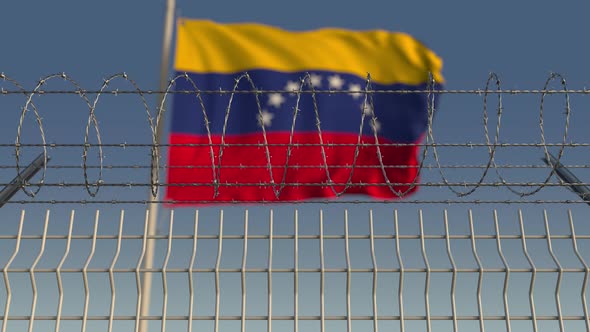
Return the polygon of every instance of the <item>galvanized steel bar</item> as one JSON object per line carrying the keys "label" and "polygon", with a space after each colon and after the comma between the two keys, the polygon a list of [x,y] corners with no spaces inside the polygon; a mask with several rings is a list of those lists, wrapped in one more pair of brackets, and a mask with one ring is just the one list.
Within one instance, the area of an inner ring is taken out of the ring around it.
{"label": "galvanized steel bar", "polygon": [[25,214],[25,210],[22,210],[18,228],[16,241],[14,250],[12,254],[3,268],[3,276],[5,285],[6,293],[6,297],[2,329],[2,332],[6,332],[7,330],[9,313],[12,299],[12,290],[9,279],[8,270],[15,258],[19,252],[21,243],[21,238],[23,227]]}

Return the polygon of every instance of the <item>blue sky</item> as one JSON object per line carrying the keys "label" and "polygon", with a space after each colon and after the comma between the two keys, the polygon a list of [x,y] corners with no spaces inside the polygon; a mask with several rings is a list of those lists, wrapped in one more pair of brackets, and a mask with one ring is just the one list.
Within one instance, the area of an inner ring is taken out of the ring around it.
{"label": "blue sky", "polygon": [[[570,89],[590,88],[589,55],[586,24],[590,3],[582,1],[518,1],[501,0],[490,2],[456,1],[299,1],[283,2],[267,0],[205,2],[178,0],[177,16],[210,19],[221,22],[260,22],[294,30],[305,30],[328,26],[355,29],[383,29],[406,32],[421,40],[444,60],[443,72],[449,89],[483,89],[489,72],[500,75],[503,89],[541,89],[552,71],[564,75]],[[105,77],[124,71],[143,89],[157,89],[159,77],[164,1],[71,1],[9,1],[3,4],[0,22],[0,70],[31,90],[40,78],[50,74],[65,72],[85,89],[98,89]],[[367,204],[347,207],[364,220],[355,226],[359,233],[367,233],[366,215],[371,207],[384,222],[391,222],[391,209],[399,208],[410,232],[416,232],[417,208],[424,209],[430,231],[442,233],[442,210],[447,208],[456,219],[454,231],[467,232],[467,209],[473,208],[480,232],[494,233],[491,221],[492,209],[498,208],[506,229],[518,233],[516,209],[523,208],[533,230],[543,233],[541,209],[548,208],[557,230],[567,234],[565,209],[572,208],[583,233],[590,229],[585,222],[588,205],[449,205]],[[104,96],[97,110],[103,143],[151,143],[145,110],[136,96]],[[482,95],[443,95],[434,128],[437,141],[446,143],[483,142]],[[88,111],[83,102],[73,95],[39,97],[36,101],[39,105],[47,142],[83,144]],[[8,205],[0,210],[0,234],[15,234],[20,209],[27,209],[26,232],[40,234],[45,209],[52,208],[53,234],[64,234],[70,209],[75,208],[80,222],[76,227],[78,234],[89,234],[96,205],[65,204],[56,206],[38,205]],[[500,142],[540,143],[539,118],[540,95],[506,95],[505,99]],[[0,144],[11,144],[15,141],[23,96],[0,96]],[[141,233],[143,205],[101,205],[100,210],[105,221],[100,231],[110,235],[116,231],[119,209],[126,208],[129,220],[124,229],[133,234]],[[590,122],[588,96],[571,95],[571,115],[568,142],[586,142],[590,140],[586,124]],[[559,143],[563,134],[564,95],[548,96],[544,110],[547,142]],[[486,164],[487,149],[440,148],[441,164]],[[105,165],[149,165],[149,149],[105,149]],[[504,149],[497,153],[498,164],[541,164],[542,149],[528,147]],[[96,199],[147,199],[147,188],[102,188]],[[83,187],[74,189],[43,188],[36,199],[91,199]],[[81,165],[81,147],[50,150],[53,165]],[[125,181],[145,182],[150,172],[144,169],[136,171],[104,170],[105,182]],[[502,170],[509,182],[542,182],[548,174],[546,170]],[[84,182],[81,170],[48,169],[47,182]],[[519,200],[517,196],[502,188],[483,188],[466,199]],[[425,200],[453,200],[457,197],[446,188],[424,188],[413,198]],[[546,188],[530,199],[575,200],[576,196],[561,188]],[[588,165],[587,147],[567,148],[564,158],[566,164]],[[316,220],[319,208],[326,208],[329,215],[340,223],[342,206],[300,206],[304,215]],[[481,170],[444,171],[451,182],[473,182],[479,178]],[[37,127],[30,113],[25,120],[22,139],[24,143],[40,143]],[[211,223],[203,229],[215,232],[218,208],[206,208],[201,215]],[[190,210],[183,210],[177,215],[186,219],[175,226],[180,233],[191,233]],[[3,146],[0,150],[0,165],[14,165],[14,148]],[[239,223],[244,207],[228,207],[226,217]],[[259,222],[264,222],[269,207],[249,207]],[[441,182],[438,172],[434,169],[425,172],[423,182]],[[495,96],[489,106],[491,133],[496,123]],[[41,152],[38,148],[28,148],[23,154],[23,164]],[[14,169],[0,169],[1,182],[8,182],[14,175]],[[291,218],[294,206],[277,207],[278,215]],[[72,89],[71,85],[55,79],[47,88]],[[37,243],[23,260],[22,266],[30,265]],[[590,182],[590,171],[575,169],[580,178]],[[89,163],[97,164],[96,150],[90,150]],[[155,109],[155,97],[146,96],[151,112]],[[11,251],[15,242],[4,241],[0,247]],[[163,211],[161,229],[167,229],[167,212]],[[499,181],[496,173],[491,171],[486,182]],[[128,89],[126,82],[115,82],[113,88]],[[98,174],[95,169],[89,171],[90,181],[95,181]],[[317,233],[317,224],[311,222],[308,231]],[[10,90],[14,87],[0,80],[0,87]],[[14,200],[31,200],[20,192]],[[64,248],[62,244],[56,246],[55,256]],[[0,253],[0,267],[7,257]],[[561,88],[556,80],[549,87]],[[430,152],[427,163],[435,162]],[[96,140],[91,128],[91,142]],[[79,267],[79,260],[70,264]],[[24,301],[23,313],[29,304]]]}

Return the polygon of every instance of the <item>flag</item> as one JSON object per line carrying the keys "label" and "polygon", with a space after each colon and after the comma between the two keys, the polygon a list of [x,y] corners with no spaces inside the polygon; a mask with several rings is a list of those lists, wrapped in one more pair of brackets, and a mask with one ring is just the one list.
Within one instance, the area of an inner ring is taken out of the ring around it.
{"label": "flag", "polygon": [[399,90],[427,90],[430,72],[437,84],[442,84],[442,62],[438,56],[417,40],[406,34],[380,30],[358,31],[330,28],[297,32],[259,24],[220,24],[205,20],[180,19],[177,23],[177,33],[174,68],[179,77],[175,80],[171,125],[166,200],[178,203],[290,201],[335,197],[343,193],[368,195],[376,198],[387,199],[399,197],[397,193],[411,193],[415,191],[419,146],[428,125],[428,93],[365,93],[366,89],[376,91]]}

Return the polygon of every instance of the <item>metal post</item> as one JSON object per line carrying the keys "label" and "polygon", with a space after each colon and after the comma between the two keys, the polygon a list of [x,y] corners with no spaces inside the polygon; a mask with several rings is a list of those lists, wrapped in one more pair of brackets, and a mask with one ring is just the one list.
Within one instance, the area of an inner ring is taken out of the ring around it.
{"label": "metal post", "polygon": [[[167,0],[165,13],[164,24],[160,73],[160,91],[164,91],[167,87],[168,81],[168,70],[170,62],[170,54],[174,21],[176,0]],[[152,277],[152,273],[144,271],[142,283],[141,316],[147,316],[149,313],[149,308],[151,295]],[[149,216],[148,225],[148,237],[156,235],[158,215],[158,203],[153,202],[158,200],[159,193],[161,188],[158,188],[157,194],[153,195],[150,189],[149,198],[152,202],[148,205]],[[143,268],[148,269],[152,268],[153,264],[155,248],[155,239],[147,239],[145,258]],[[156,138],[157,144],[163,144],[163,130],[164,118],[162,115],[157,123],[156,134]],[[140,331],[144,332],[148,330],[148,320],[140,320]],[[158,114],[163,111],[159,107],[162,103],[164,95],[159,93],[157,104],[158,108],[157,110]],[[152,172],[152,183],[155,183],[155,174],[159,174],[159,167],[156,172]]]}
{"label": "metal post", "polygon": [[45,163],[51,159],[49,157],[45,157],[45,153],[42,153],[29,165],[8,184],[5,188],[0,191],[0,207],[4,206],[18,191],[27,182],[40,170],[45,167]]}
{"label": "metal post", "polygon": [[590,188],[582,184],[582,182],[568,169],[559,162],[554,156],[549,153],[549,160],[544,156],[543,160],[547,165],[554,168],[557,175],[565,184],[569,185],[570,190],[577,194],[580,198],[590,204]]}

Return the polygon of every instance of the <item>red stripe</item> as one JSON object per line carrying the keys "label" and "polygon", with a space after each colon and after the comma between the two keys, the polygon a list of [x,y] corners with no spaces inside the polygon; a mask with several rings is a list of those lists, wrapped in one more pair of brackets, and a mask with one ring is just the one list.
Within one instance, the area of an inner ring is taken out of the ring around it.
{"label": "red stripe", "polygon": [[[224,146],[220,170],[218,170],[220,145],[213,146],[214,159],[219,181],[218,195],[214,196],[214,179],[209,140],[206,136],[202,136],[172,133],[170,137],[170,144],[204,144],[204,146],[170,146],[169,157],[168,185],[166,193],[166,200],[174,200],[180,203],[188,201],[251,202],[266,201],[296,200],[337,197],[329,186],[284,186],[277,200],[272,187],[258,185],[271,183],[266,150],[263,146]],[[327,183],[328,179],[320,146],[292,147],[284,183],[307,183],[316,184]],[[346,134],[322,133],[323,143],[352,144],[347,146],[324,147],[329,173],[337,193],[342,192],[349,178],[356,148],[357,136]],[[353,185],[346,190],[346,194],[363,194],[382,199],[398,198],[388,186],[358,186],[359,183],[370,184],[381,184],[386,182],[381,167],[376,168],[355,168],[351,181]],[[404,165],[409,166],[417,166],[418,147],[413,145],[406,146],[380,146],[384,166]],[[271,158],[272,174],[277,191],[283,180],[288,146],[268,146]],[[417,168],[385,168],[390,183],[410,183],[414,181],[417,172]],[[376,146],[360,147],[356,165],[380,166]],[[225,137],[225,144],[254,144],[265,143],[262,134]],[[319,144],[318,133],[296,133],[292,143],[307,144]],[[273,133],[266,136],[269,144],[289,144],[290,133]],[[409,185],[399,185],[392,188],[404,192],[409,189]],[[375,140],[371,137],[363,137],[362,143],[374,144]],[[220,136],[213,136],[212,144],[220,144],[221,140]],[[261,166],[254,168],[223,168],[229,166]],[[224,186],[224,184],[241,184],[249,183],[257,185],[238,186]],[[204,168],[175,168],[178,166],[200,166]],[[315,166],[310,168],[296,168],[292,166]],[[391,143],[380,138],[378,143]],[[187,186],[177,186],[173,184],[190,184]],[[409,193],[416,191],[415,186]],[[348,166],[338,168],[332,166]],[[190,185],[199,183],[203,185]]]}

